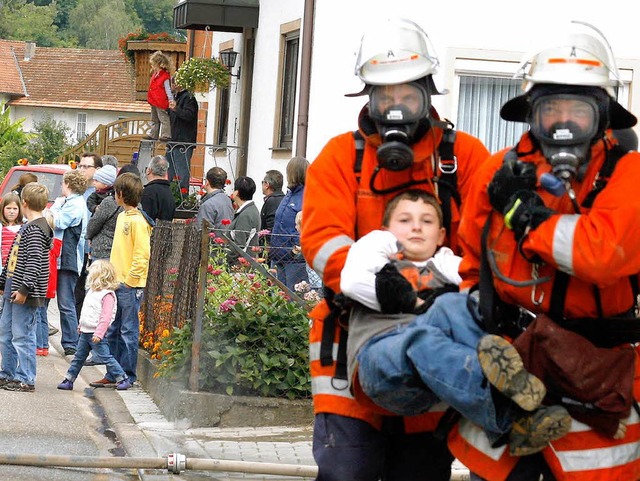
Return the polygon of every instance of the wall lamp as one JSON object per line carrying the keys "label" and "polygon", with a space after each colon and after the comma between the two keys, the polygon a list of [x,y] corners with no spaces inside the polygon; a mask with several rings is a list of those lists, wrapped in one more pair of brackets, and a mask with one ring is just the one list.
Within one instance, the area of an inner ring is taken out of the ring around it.
{"label": "wall lamp", "polygon": [[241,71],[241,66],[238,67],[237,75],[232,73],[232,68],[235,67],[236,61],[238,56],[238,52],[231,50],[227,50],[219,53],[221,62],[224,66],[228,68],[231,76],[239,79]]}

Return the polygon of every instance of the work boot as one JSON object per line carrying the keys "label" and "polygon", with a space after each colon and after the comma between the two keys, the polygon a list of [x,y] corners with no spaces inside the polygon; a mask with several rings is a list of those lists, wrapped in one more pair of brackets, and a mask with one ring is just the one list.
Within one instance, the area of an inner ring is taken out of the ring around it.
{"label": "work boot", "polygon": [[540,379],[525,370],[522,359],[516,349],[506,339],[496,335],[485,335],[479,342],[477,347],[478,357],[482,371],[491,385],[526,411],[533,411],[540,406],[546,394],[546,388]]}
{"label": "work boot", "polygon": [[539,452],[548,446],[549,442],[560,438],[566,435],[569,431],[571,424],[571,418],[567,410],[561,406],[552,406],[548,407],[541,407],[534,412],[514,422],[509,437],[509,447],[511,456],[526,456]]}

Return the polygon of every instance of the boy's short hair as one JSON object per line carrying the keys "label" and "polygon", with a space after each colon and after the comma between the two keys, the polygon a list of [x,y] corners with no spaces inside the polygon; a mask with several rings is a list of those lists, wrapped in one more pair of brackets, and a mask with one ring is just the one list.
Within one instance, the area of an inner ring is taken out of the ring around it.
{"label": "boy's short hair", "polygon": [[246,201],[251,200],[256,190],[256,185],[253,179],[246,176],[242,176],[237,178],[234,184],[234,190],[238,192],[238,196],[239,196],[241,200]]}
{"label": "boy's short hair", "polygon": [[443,227],[443,215],[441,206],[435,196],[425,191],[416,189],[412,189],[400,193],[390,200],[386,206],[383,218],[383,226],[388,227],[392,215],[400,201],[405,200],[416,202],[420,200],[429,205],[433,206],[437,215],[439,223],[439,227]]}
{"label": "boy's short hair", "polygon": [[124,204],[133,207],[137,207],[141,200],[143,189],[142,181],[139,177],[132,173],[125,173],[118,176],[114,184],[114,191],[121,197]]}
{"label": "boy's short hair", "polygon": [[36,212],[42,212],[46,207],[48,202],[49,192],[46,186],[42,184],[33,182],[35,183],[30,183],[24,186],[21,193],[21,198],[29,209]]}
{"label": "boy's short hair", "polygon": [[73,193],[80,194],[84,194],[88,186],[88,180],[83,173],[79,170],[71,170],[64,173],[63,177],[63,181]]}

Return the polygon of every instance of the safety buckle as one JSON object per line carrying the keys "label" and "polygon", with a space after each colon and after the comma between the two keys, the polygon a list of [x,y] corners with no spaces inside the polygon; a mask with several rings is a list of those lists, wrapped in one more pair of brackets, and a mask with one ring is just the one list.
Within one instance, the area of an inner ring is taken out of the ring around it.
{"label": "safety buckle", "polygon": [[444,159],[440,158],[438,164],[440,171],[445,174],[452,174],[456,172],[458,167],[457,156],[453,156],[453,159]]}

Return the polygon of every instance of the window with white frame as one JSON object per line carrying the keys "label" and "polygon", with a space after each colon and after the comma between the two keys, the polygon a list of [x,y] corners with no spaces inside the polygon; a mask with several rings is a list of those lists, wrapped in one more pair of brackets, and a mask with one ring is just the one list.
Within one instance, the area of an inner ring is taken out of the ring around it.
{"label": "window with white frame", "polygon": [[[457,116],[455,122],[456,128],[479,138],[491,153],[503,148],[515,145],[529,126],[525,123],[503,121],[500,117],[499,110],[506,101],[522,93],[521,86],[522,80],[513,78],[519,63],[513,59],[521,56],[514,52],[504,52],[502,58],[493,51],[482,59],[483,52],[479,50],[477,56],[471,55],[469,51],[465,51],[461,56],[454,59],[455,76],[453,97],[457,103],[454,107]],[[620,69],[620,74],[623,85],[616,89],[616,95],[619,102],[625,107],[629,100],[630,83],[633,76],[633,69]]]}
{"label": "window with white frame", "polygon": [[300,30],[288,33],[283,36],[283,56],[281,82],[280,116],[279,121],[278,148],[291,149],[293,144],[293,140],[295,121],[296,91],[298,66],[299,40]]}
{"label": "window with white frame", "polygon": [[87,134],[86,132],[87,126],[87,113],[77,113],[76,130],[76,135],[77,141],[81,141],[85,139]]}

